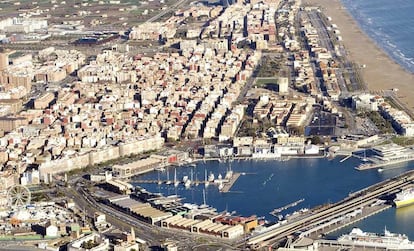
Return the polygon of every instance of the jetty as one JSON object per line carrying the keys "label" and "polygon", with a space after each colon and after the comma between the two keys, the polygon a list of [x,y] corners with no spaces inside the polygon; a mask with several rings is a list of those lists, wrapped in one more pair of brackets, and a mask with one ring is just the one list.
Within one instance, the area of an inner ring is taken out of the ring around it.
{"label": "jetty", "polygon": [[287,209],[295,206],[304,201],[304,198],[301,199],[296,201],[288,204],[282,207],[278,208],[275,209],[270,212],[270,214],[276,217],[277,217],[277,214]]}
{"label": "jetty", "polygon": [[340,164],[341,163],[352,157],[353,157],[353,155],[349,155],[340,160]]}
{"label": "jetty", "polygon": [[240,176],[242,174],[240,173],[233,173],[232,177],[227,181],[229,182],[224,183],[224,185],[220,192],[226,193],[229,192],[231,188]]}

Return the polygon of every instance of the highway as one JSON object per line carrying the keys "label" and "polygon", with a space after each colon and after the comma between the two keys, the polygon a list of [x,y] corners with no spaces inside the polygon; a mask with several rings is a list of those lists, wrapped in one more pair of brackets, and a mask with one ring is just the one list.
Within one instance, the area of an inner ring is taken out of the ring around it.
{"label": "highway", "polygon": [[312,210],[306,217],[286,224],[273,230],[250,238],[247,243],[251,247],[255,247],[272,246],[291,235],[295,233],[305,231],[336,218],[340,217],[361,208],[369,205],[376,201],[381,196],[387,195],[391,192],[395,192],[405,188],[411,184],[414,179],[414,172],[410,171],[402,176],[385,181],[359,191],[334,204],[316,210]]}

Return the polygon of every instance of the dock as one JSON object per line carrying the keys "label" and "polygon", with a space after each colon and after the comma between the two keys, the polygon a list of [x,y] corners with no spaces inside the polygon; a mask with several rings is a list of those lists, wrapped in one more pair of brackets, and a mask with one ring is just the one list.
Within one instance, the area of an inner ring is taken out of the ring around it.
{"label": "dock", "polygon": [[352,155],[349,155],[340,160],[340,164],[341,163],[352,157]]}
{"label": "dock", "polygon": [[[174,180],[135,180],[133,181],[139,183],[154,184],[163,184],[174,185]],[[201,184],[206,183],[206,181],[200,180],[196,181],[191,182],[193,183],[197,183]],[[179,184],[184,184],[184,182],[183,181],[179,181]]]}
{"label": "dock", "polygon": [[232,177],[230,178],[228,182],[224,183],[224,185],[220,192],[226,193],[229,192],[234,183],[236,182],[239,177],[240,177],[241,173],[233,173]]}
{"label": "dock", "polygon": [[276,217],[278,213],[279,213],[291,207],[293,207],[304,201],[303,197],[302,199],[296,201],[279,208],[277,208],[271,211],[270,214]]}

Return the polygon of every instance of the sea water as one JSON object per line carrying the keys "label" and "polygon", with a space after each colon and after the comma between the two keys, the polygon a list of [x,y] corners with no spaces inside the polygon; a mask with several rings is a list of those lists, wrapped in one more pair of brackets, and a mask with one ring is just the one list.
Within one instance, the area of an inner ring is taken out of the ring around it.
{"label": "sea water", "polygon": [[[376,183],[400,174],[413,168],[413,164],[402,165],[400,168],[386,169],[382,172],[375,170],[358,171],[353,168],[361,162],[353,157],[340,163],[340,157],[332,160],[324,159],[292,159],[285,161],[246,160],[221,163],[217,161],[199,162],[196,167],[186,166],[176,168],[177,180],[182,180],[183,176],[193,176],[193,180],[205,180],[205,172],[214,174],[216,179],[220,173],[224,177],[229,168],[234,172],[243,173],[233,186],[228,193],[220,193],[216,185],[211,185],[206,188],[203,183],[187,189],[181,184],[177,187],[164,184],[142,184],[138,182],[132,183],[145,188],[149,191],[168,195],[177,194],[184,198],[183,202],[203,204],[203,190],[205,190],[207,204],[216,208],[220,211],[234,212],[239,215],[248,216],[252,215],[263,216],[271,222],[277,219],[269,214],[273,210],[304,198],[305,201],[280,213],[289,214],[302,208],[310,208],[327,203],[333,203],[342,199],[351,193]],[[359,226],[365,231],[382,232],[385,226],[389,231],[404,233],[414,240],[414,206],[400,209],[392,208],[373,216],[346,229],[331,235],[336,236],[348,231],[354,226]],[[147,180],[167,180],[167,171],[155,171],[135,178],[136,181],[140,179]],[[174,179],[175,167],[169,167],[168,171],[170,180]]]}
{"label": "sea water", "polygon": [[357,22],[364,32],[370,36],[377,44],[381,48],[395,61],[409,71],[414,73],[414,0],[341,0],[344,5]]}

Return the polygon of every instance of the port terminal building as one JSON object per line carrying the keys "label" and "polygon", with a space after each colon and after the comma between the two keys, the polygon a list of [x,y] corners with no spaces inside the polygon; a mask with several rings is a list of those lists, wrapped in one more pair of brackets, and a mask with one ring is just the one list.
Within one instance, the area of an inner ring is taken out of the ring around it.
{"label": "port terminal building", "polygon": [[174,216],[170,217],[161,221],[161,227],[168,228],[183,230],[189,232],[202,234],[209,235],[221,238],[229,239],[233,239],[242,236],[244,233],[244,228],[242,224],[234,225],[226,225],[221,223],[215,222],[209,219],[203,220],[198,220],[185,218],[179,215]]}
{"label": "port terminal building", "polygon": [[154,224],[164,219],[171,217],[173,213],[162,211],[152,207],[149,203],[143,203],[133,199],[128,195],[121,195],[119,196],[112,197],[108,199],[110,204],[136,217],[141,220],[151,224]]}

